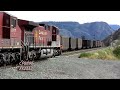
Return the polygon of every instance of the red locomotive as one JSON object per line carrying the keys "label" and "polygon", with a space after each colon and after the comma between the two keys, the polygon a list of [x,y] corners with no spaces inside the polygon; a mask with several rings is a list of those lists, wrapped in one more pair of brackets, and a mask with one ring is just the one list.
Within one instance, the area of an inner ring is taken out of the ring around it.
{"label": "red locomotive", "polygon": [[57,27],[43,24],[40,24],[40,25],[31,21],[24,20],[18,19],[15,17],[4,12],[0,12],[0,64],[7,63],[5,64],[20,62],[18,61],[25,60],[29,60],[38,59],[44,57],[51,57],[61,53],[60,46],[60,42],[59,29]]}
{"label": "red locomotive", "polygon": [[59,32],[59,28],[55,26],[43,24],[39,24],[31,21],[18,19],[15,17],[11,15],[4,12],[0,12],[0,65],[13,63],[12,64],[20,62],[22,60],[32,60],[36,59],[37,60],[44,57],[52,57],[58,55],[60,55],[62,51],[73,50],[78,50],[82,48],[92,48],[104,46],[104,44],[102,41],[98,40],[93,40],[95,41],[89,40],[83,40],[80,38],[76,38],[66,37],[60,36]]}

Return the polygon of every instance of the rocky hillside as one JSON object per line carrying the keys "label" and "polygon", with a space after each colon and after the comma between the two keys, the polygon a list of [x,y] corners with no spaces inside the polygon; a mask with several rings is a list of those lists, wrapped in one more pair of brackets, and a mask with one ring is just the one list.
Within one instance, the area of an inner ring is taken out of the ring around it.
{"label": "rocky hillside", "polygon": [[113,33],[113,34],[108,36],[107,38],[103,40],[106,46],[109,46],[111,42],[113,42],[119,40],[120,40],[120,27],[118,30]]}
{"label": "rocky hillside", "polygon": [[51,25],[55,25],[60,28],[60,34],[64,36],[75,37],[80,37],[85,36],[86,39],[95,39],[102,40],[106,38],[107,36],[111,34],[111,32],[114,32],[114,28],[113,30],[106,22],[96,22],[88,23],[80,24],[77,22],[39,22],[41,23],[45,23]]}

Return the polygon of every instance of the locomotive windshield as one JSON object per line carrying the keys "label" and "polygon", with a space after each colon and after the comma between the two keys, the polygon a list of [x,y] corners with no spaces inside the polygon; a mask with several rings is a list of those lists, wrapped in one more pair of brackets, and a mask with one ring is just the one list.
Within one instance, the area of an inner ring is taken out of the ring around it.
{"label": "locomotive windshield", "polygon": [[14,18],[11,19],[12,28],[15,28],[16,26],[16,19]]}
{"label": "locomotive windshield", "polygon": [[45,24],[39,24],[39,25],[44,27],[46,29],[44,30],[49,30],[50,32],[50,26]]}

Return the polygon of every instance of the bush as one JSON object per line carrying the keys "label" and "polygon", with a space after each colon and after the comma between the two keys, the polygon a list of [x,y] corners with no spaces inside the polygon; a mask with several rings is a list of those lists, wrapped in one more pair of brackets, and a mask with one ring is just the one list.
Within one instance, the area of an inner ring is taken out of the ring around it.
{"label": "bush", "polygon": [[119,60],[120,58],[120,46],[116,47],[113,51],[113,53]]}
{"label": "bush", "polygon": [[106,48],[104,51],[108,54],[112,54],[113,49],[111,48]]}
{"label": "bush", "polygon": [[106,59],[107,53],[104,51],[98,51],[99,57],[98,55],[98,59]]}
{"label": "bush", "polygon": [[79,57],[80,58],[84,57],[88,57],[92,56],[92,53],[81,53]]}
{"label": "bush", "polygon": [[[114,48],[104,48],[106,49],[102,49],[95,52],[87,53],[83,53],[78,57],[80,58],[87,57],[85,58],[96,59],[109,60],[116,60],[117,59],[113,53]],[[119,53],[117,52],[120,57],[120,52]],[[120,49],[118,50],[120,51]],[[116,51],[115,50],[115,52],[116,52]]]}

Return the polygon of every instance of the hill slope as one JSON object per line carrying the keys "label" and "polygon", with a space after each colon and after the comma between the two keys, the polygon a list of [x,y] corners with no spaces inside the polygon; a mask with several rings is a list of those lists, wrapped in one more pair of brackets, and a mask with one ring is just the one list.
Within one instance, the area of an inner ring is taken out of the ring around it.
{"label": "hill slope", "polygon": [[41,23],[45,23],[51,25],[55,25],[60,28],[60,34],[64,36],[75,37],[79,37],[77,38],[84,36],[85,36],[86,39],[95,39],[102,40],[106,38],[107,36],[111,34],[111,32],[114,32],[114,28],[113,30],[106,22],[96,22],[88,23],[80,24],[77,22],[54,22],[48,21],[50,22],[39,22]]}
{"label": "hill slope", "polygon": [[120,29],[118,29],[118,30],[113,33],[113,34],[108,36],[108,37],[103,40],[106,46],[109,46],[111,42],[116,41],[114,40],[119,40],[120,38]]}

